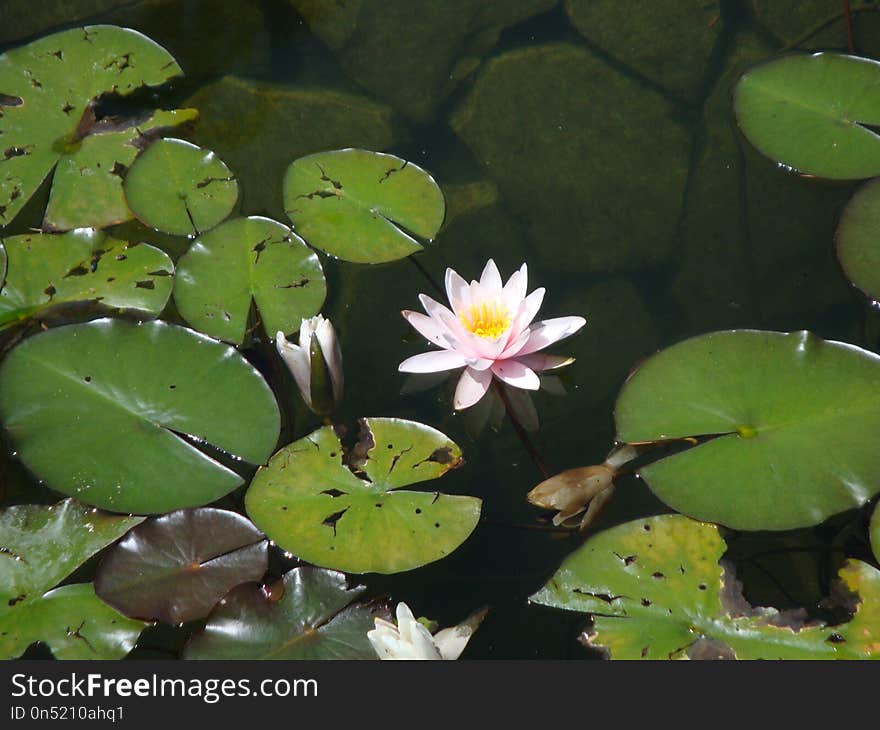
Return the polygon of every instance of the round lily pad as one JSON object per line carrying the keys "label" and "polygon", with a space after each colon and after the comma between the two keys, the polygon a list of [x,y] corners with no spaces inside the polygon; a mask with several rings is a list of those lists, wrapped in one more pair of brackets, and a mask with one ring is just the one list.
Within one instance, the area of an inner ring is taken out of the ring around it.
{"label": "round lily pad", "polygon": [[847,204],[841,215],[835,237],[838,258],[845,274],[858,289],[874,300],[880,299],[880,180],[873,180],[864,184],[853,196]]}
{"label": "round lily pad", "polygon": [[204,618],[224,595],[239,584],[261,580],[268,567],[267,541],[246,517],[231,511],[211,508],[200,508],[192,510],[179,510],[144,523],[130,533],[105,555],[95,577],[95,590],[101,599],[125,615],[145,619],[157,619],[173,624]]}
{"label": "round lily pad", "polygon": [[253,464],[263,463],[275,447],[281,419],[272,392],[258,372],[230,347],[185,328],[158,321],[137,324],[121,320],[101,319],[93,322],[56,328],[25,340],[7,356],[0,367],[0,419],[23,463],[50,487],[92,505],[119,512],[155,513],[210,503],[244,483],[241,476],[215,459],[216,449]]}
{"label": "round lily pad", "polygon": [[199,237],[180,260],[175,285],[175,301],[181,315],[195,328],[210,335],[240,344],[244,337],[252,301],[255,302],[267,332],[272,335],[279,330],[289,334],[298,328],[302,320],[319,313],[326,295],[326,283],[321,265],[316,254],[286,226],[266,218],[249,217],[229,220]]}
{"label": "round lily pad", "polygon": [[766,156],[801,173],[833,179],[859,179],[880,175],[880,139],[875,130],[880,123],[880,98],[875,92],[880,80],[880,62],[843,54],[823,53],[786,55],[757,66],[742,76],[734,90],[734,108],[739,126],[751,143]]}
{"label": "round lily pad", "polygon": [[276,544],[307,562],[352,573],[398,573],[441,559],[457,548],[476,527],[482,502],[475,497],[445,495],[438,492],[403,491],[399,488],[440,477],[461,462],[460,449],[439,431],[418,423],[397,419],[375,418],[363,420],[360,442],[351,452],[346,450],[332,427],[325,427],[279,450],[257,474],[246,493],[246,508],[250,517]]}
{"label": "round lily pad", "polygon": [[807,332],[783,333],[742,330],[711,333],[679,343],[647,359],[622,388],[616,404],[617,439],[622,442],[649,442],[696,437],[700,444],[661,459],[641,469],[640,474],[661,499],[676,510],[696,518],[748,530],[781,530],[818,524],[833,514],[862,505],[880,490],[880,452],[872,444],[880,426],[880,356],[848,344],[825,341]]}
{"label": "round lily pad", "polygon": [[127,203],[136,217],[144,223],[162,232],[180,235],[197,235],[217,225],[231,213],[238,201],[238,183],[225,163],[212,152],[180,139],[168,138],[154,142],[136,159],[127,172],[123,186]]}
{"label": "round lily pad", "polygon": [[735,577],[718,563],[726,548],[716,525],[700,523],[681,515],[665,515],[628,522],[597,534],[566,559],[544,587],[530,599],[535,603],[593,615],[593,622],[581,639],[587,645],[605,650],[613,659],[725,658],[730,659],[868,659],[880,657],[880,632],[877,621],[880,610],[880,571],[858,560],[847,561],[838,574],[847,594],[857,595],[853,617],[847,622],[832,626],[819,623],[805,624],[803,615],[749,605],[738,590]]}
{"label": "round lily pad", "polygon": [[445,213],[444,197],[438,185],[426,171],[414,164],[392,155],[357,149],[346,149],[310,155],[293,161],[284,177],[283,194],[285,210],[296,230],[311,245],[337,258],[360,263],[380,263],[402,258],[423,249],[420,240],[432,240],[442,225]]}

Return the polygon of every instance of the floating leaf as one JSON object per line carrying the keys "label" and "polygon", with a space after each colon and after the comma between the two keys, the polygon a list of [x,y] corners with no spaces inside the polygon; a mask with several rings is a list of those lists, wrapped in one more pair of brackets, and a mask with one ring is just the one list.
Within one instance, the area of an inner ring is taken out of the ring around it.
{"label": "floating leaf", "polygon": [[853,196],[847,204],[841,215],[835,238],[838,258],[845,274],[856,287],[874,300],[880,300],[880,239],[877,234],[880,229],[880,180],[873,180],[864,184]]}
{"label": "floating leaf", "polygon": [[241,477],[192,443],[219,450],[255,465],[264,462],[276,444],[281,419],[272,392],[259,373],[232,348],[186,329],[159,321],[136,324],[121,320],[102,319],[89,323],[56,328],[27,339],[8,355],[0,367],[0,417],[23,462],[52,488],[91,504],[116,511],[154,513],[210,503],[244,483]]}
{"label": "floating leaf", "polygon": [[317,256],[286,226],[264,217],[249,217],[229,220],[196,240],[180,260],[175,287],[175,299],[179,312],[194,328],[213,336],[240,344],[244,337],[252,300],[256,303],[266,331],[272,337],[278,330],[288,333],[298,329],[301,320],[318,314],[326,296],[326,285],[322,268]]}
{"label": "floating leaf", "polygon": [[438,478],[461,463],[460,449],[439,431],[418,423],[397,419],[375,418],[362,420],[361,442],[347,454],[332,427],[325,427],[283,448],[257,473],[246,495],[246,508],[250,517],[277,545],[308,562],[353,573],[397,573],[441,559],[457,548],[476,527],[482,502],[474,497],[444,495],[437,492],[398,491],[400,487]]}
{"label": "floating leaf", "polygon": [[128,205],[140,221],[162,232],[180,235],[197,235],[217,225],[232,212],[238,199],[238,184],[227,166],[214,153],[180,139],[168,138],[153,143],[135,161],[124,179],[124,191]]}
{"label": "floating leaf", "polygon": [[111,515],[87,508],[70,498],[51,506],[24,505],[11,507],[0,513],[0,658],[7,659],[19,656],[35,641],[45,641],[59,659],[106,659],[123,657],[132,647],[145,624],[123,617],[97,599],[90,584],[69,585],[51,590],[88,559],[142,521],[140,517]]}
{"label": "floating leaf", "polygon": [[20,322],[59,305],[81,302],[96,302],[105,307],[132,310],[156,317],[163,309],[171,293],[174,264],[164,252],[145,244],[122,242],[93,229],[80,229],[63,234],[30,233],[3,239],[9,270],[0,295],[0,328]]}
{"label": "floating leaf", "polygon": [[733,576],[718,563],[726,547],[717,526],[697,522],[681,515],[665,515],[628,522],[595,535],[567,559],[553,577],[531,600],[542,605],[592,614],[594,622],[583,638],[587,645],[605,649],[613,659],[737,658],[742,659],[864,659],[880,657],[880,571],[858,560],[849,560],[838,573],[846,592],[858,595],[853,618],[842,625],[807,624],[793,615],[770,608],[755,608],[746,603]]}
{"label": "floating leaf", "polygon": [[365,605],[351,603],[365,590],[360,587],[348,589],[343,573],[302,566],[286,573],[278,583],[267,590],[256,584],[242,585],[232,591],[210,615],[204,630],[193,637],[184,653],[184,659],[273,659],[280,660],[377,659],[366,633],[374,627],[374,617],[385,613]]}
{"label": "floating leaf", "polygon": [[880,124],[880,100],[874,90],[880,82],[880,62],[859,57],[824,52],[810,55],[804,54],[786,55],[757,66],[742,76],[734,90],[734,107],[739,126],[752,144],[765,155],[799,172],[832,179],[853,179],[873,177],[880,174],[880,138],[873,129]]}
{"label": "floating leaf", "polygon": [[102,600],[126,615],[146,619],[159,619],[172,625],[206,617],[216,603],[233,588],[243,583],[261,580],[268,567],[267,541],[248,519],[234,512],[210,508],[179,510],[147,522],[132,531],[104,557],[95,578],[95,590]]}
{"label": "floating leaf", "polygon": [[445,209],[443,194],[433,178],[422,168],[392,155],[357,149],[346,149],[310,155],[294,161],[287,170],[284,181],[284,206],[297,231],[311,245],[341,259],[361,263],[381,263],[405,257],[424,248],[417,238],[430,241],[437,234],[444,219]]}
{"label": "floating leaf", "polygon": [[96,123],[78,146],[59,160],[53,178],[51,191],[43,226],[47,230],[61,231],[85,227],[102,228],[130,220],[134,217],[127,204],[123,190],[123,180],[128,168],[141,150],[155,138],[171,128],[192,122],[199,117],[195,108],[169,111],[155,111],[142,118],[127,119],[120,122]]}
{"label": "floating leaf", "polygon": [[741,330],[712,333],[687,340],[658,353],[643,363],[622,389],[616,404],[617,440],[630,443],[699,437],[701,444],[655,462],[639,470],[654,492],[672,508],[696,518],[748,530],[781,530],[817,524],[836,513],[862,505],[880,489],[880,454],[873,444],[880,427],[880,356],[848,344],[824,341],[807,332],[782,333]]}
{"label": "floating leaf", "polygon": [[870,541],[875,558],[880,562],[880,507],[875,505],[870,523]]}
{"label": "floating leaf", "polygon": [[75,151],[90,120],[91,102],[104,94],[128,95],[143,86],[158,86],[181,73],[179,66],[166,50],[145,36],[133,30],[106,25],[71,29],[50,35],[0,55],[0,214],[0,226],[9,223],[31,197],[62,156]]}

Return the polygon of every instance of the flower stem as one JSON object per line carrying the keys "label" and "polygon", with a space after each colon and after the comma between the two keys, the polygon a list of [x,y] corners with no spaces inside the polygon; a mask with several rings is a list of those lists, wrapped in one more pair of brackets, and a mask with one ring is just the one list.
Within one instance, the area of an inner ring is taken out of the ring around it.
{"label": "flower stem", "polygon": [[542,458],[536,447],[532,442],[526,430],[519,421],[516,416],[506,392],[503,387],[497,380],[493,380],[493,385],[503,404],[506,412],[522,444],[544,479],[549,478],[551,474],[544,463]]}

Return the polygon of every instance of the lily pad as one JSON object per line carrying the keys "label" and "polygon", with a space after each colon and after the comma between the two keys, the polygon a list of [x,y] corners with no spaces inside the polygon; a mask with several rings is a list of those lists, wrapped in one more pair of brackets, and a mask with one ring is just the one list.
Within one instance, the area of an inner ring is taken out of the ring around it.
{"label": "lily pad", "polygon": [[477,525],[482,501],[473,497],[444,495],[437,492],[398,491],[402,487],[439,477],[462,462],[459,448],[439,431],[418,423],[398,419],[376,418],[363,420],[360,444],[347,453],[332,427],[325,427],[279,450],[254,478],[244,500],[249,516],[277,545],[308,562],[353,573],[398,573],[441,559],[461,545]]}
{"label": "lily pad", "polygon": [[261,580],[268,567],[267,541],[248,519],[234,512],[209,507],[192,510],[180,510],[149,521],[134,529],[104,557],[95,577],[95,589],[100,598],[127,616],[160,620],[173,624],[204,618],[224,595],[240,584]]}
{"label": "lily pad", "polygon": [[101,319],[93,322],[56,328],[25,340],[7,356],[0,367],[0,418],[22,461],[50,487],[91,504],[115,511],[155,513],[210,503],[243,484],[243,478],[210,455],[209,450],[219,450],[254,465],[264,462],[276,444],[281,419],[272,392],[259,373],[232,348],[184,328],[158,321],[137,324],[121,320]]}
{"label": "lily pad", "polygon": [[864,184],[853,196],[844,209],[835,235],[837,255],[845,274],[856,287],[874,300],[880,300],[880,229],[880,180],[873,180]]}
{"label": "lily pad", "polygon": [[137,218],[146,224],[162,232],[180,235],[197,235],[217,225],[232,212],[238,199],[238,184],[226,164],[212,152],[180,139],[168,138],[153,143],[135,160],[125,177],[124,190],[127,203]]}
{"label": "lily pad", "polygon": [[141,150],[162,134],[175,127],[194,122],[199,117],[195,108],[169,111],[155,111],[143,117],[95,124],[81,142],[59,160],[53,178],[51,191],[43,225],[44,230],[61,231],[85,227],[102,228],[130,220],[134,217],[127,204],[123,190],[123,180],[127,170]]}
{"label": "lily pad", "polygon": [[699,519],[748,530],[781,530],[818,524],[832,515],[863,504],[880,490],[880,453],[873,446],[873,436],[880,428],[880,356],[851,345],[823,340],[807,332],[783,333],[741,330],[717,332],[687,340],[657,353],[642,364],[621,390],[616,405],[617,439],[622,442],[649,442],[696,437],[701,441],[697,446],[659,460],[641,469],[640,474],[659,498],[678,511]]}
{"label": "lily pad", "polygon": [[174,264],[165,253],[149,245],[119,241],[93,229],[79,229],[63,234],[30,233],[3,239],[8,261],[8,272],[0,296],[0,329],[18,323],[59,305],[83,302],[95,302],[105,307],[137,311],[150,316],[157,316],[163,309],[171,293]]}
{"label": "lily pad", "polygon": [[874,91],[880,81],[880,62],[848,55],[824,52],[809,55],[805,54],[787,55],[757,66],[743,75],[734,92],[734,108],[739,126],[751,143],[766,156],[801,173],[833,179],[858,179],[880,175],[880,138],[875,130],[880,123],[880,101]]}
{"label": "lily pad", "polygon": [[230,220],[198,238],[179,261],[174,293],[179,312],[193,327],[208,334],[240,345],[244,337],[252,300],[256,305],[266,330],[271,335],[280,330],[287,334],[297,329],[301,321],[319,312],[326,296],[326,283],[321,265],[316,254],[286,226],[267,218],[249,217]]}
{"label": "lily pad", "polygon": [[267,589],[257,584],[242,585],[231,592],[210,615],[204,630],[193,637],[184,652],[184,659],[272,659],[277,660],[378,659],[367,638],[367,632],[374,627],[374,617],[385,613],[376,608],[352,602],[365,591],[362,587],[348,588],[344,574],[305,566],[290,571],[276,584]]}
{"label": "lily pad", "polygon": [[733,576],[718,563],[726,548],[717,526],[697,522],[681,515],[665,515],[629,522],[597,534],[566,559],[554,576],[531,600],[542,605],[591,614],[594,620],[582,639],[586,645],[603,649],[614,659],[733,658],[742,659],[868,659],[880,657],[878,618],[880,611],[880,571],[858,560],[849,560],[838,573],[845,593],[858,595],[852,619],[835,627],[820,623],[806,624],[795,616],[769,608],[752,607],[745,601]]}
{"label": "lily pad", "polygon": [[292,162],[284,178],[284,206],[297,231],[311,245],[341,259],[362,263],[381,263],[405,257],[424,248],[418,239],[431,241],[439,230],[445,216],[445,202],[440,188],[425,170],[396,156],[357,149],[346,149],[307,156]]}
{"label": "lily pad", "polygon": [[105,94],[127,95],[144,86],[158,86],[181,73],[180,67],[166,50],[142,34],[129,29],[105,25],[71,29],[50,35],[0,55],[0,136],[3,140],[0,161],[0,226],[10,223],[52,170],[59,158],[73,150],[80,140],[84,127],[88,126],[90,102]]}
{"label": "lily pad", "polygon": [[120,658],[129,652],[145,624],[125,618],[96,598],[91,584],[69,585],[51,590],[87,560],[142,521],[140,517],[111,515],[87,508],[70,498],[54,505],[44,506],[28,505],[11,507],[0,513],[0,659],[19,657],[33,642],[42,641],[48,644],[58,659],[103,659]]}
{"label": "lily pad", "polygon": [[870,535],[870,541],[875,558],[880,562],[880,507],[875,506],[873,511],[869,529]]}

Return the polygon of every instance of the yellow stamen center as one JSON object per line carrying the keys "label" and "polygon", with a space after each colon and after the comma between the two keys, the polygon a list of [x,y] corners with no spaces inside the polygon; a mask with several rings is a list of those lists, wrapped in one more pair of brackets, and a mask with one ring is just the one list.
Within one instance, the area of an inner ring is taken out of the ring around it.
{"label": "yellow stamen center", "polygon": [[491,301],[471,305],[460,313],[459,318],[464,327],[470,332],[482,338],[495,339],[505,332],[511,324],[511,318],[506,307],[497,301]]}

